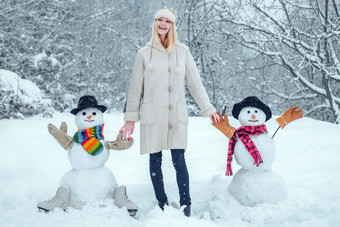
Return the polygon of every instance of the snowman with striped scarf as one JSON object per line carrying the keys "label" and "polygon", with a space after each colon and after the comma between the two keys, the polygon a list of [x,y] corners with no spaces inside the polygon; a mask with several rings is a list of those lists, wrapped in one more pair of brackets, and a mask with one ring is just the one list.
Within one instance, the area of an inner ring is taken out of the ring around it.
{"label": "snowman with striped scarf", "polygon": [[110,152],[109,149],[122,150],[131,147],[133,143],[133,139],[126,141],[122,140],[122,133],[119,134],[116,141],[105,141],[103,133],[104,123],[104,113],[107,108],[102,105],[98,105],[97,101],[94,96],[85,95],[81,97],[78,103],[78,107],[71,110],[71,113],[75,115],[75,123],[79,130],[72,137],[67,134],[67,126],[64,121],[59,129],[50,123],[48,127],[49,131],[64,149],[68,151],[68,159],[73,169],[64,174],[60,181],[60,185],[54,198],[38,203],[38,209],[46,211],[51,211],[58,207],[65,210],[69,207],[80,209],[87,204],[94,203],[98,204],[108,199],[114,199],[114,203],[119,207],[125,207],[133,217],[137,211],[137,206],[127,198],[125,186],[118,187],[116,180],[111,171],[104,166],[109,157]]}
{"label": "snowman with striped scarf", "polygon": [[[286,190],[283,178],[272,170],[272,165],[275,158],[275,146],[273,138],[269,136],[266,127],[265,122],[269,120],[272,116],[271,109],[255,96],[251,96],[246,98],[242,101],[234,105],[232,112],[233,117],[239,120],[241,127],[236,129],[229,125],[227,114],[220,123],[211,123],[229,138],[229,142],[227,160],[227,167],[226,176],[233,176],[231,165],[233,157],[235,155],[236,162],[242,167],[234,176],[229,186],[229,191],[234,198],[242,205],[247,206],[254,206],[263,203],[276,203],[286,198]],[[280,128],[284,128],[287,124],[295,120],[303,117],[303,111],[297,106],[288,109],[283,115],[276,119]]]}

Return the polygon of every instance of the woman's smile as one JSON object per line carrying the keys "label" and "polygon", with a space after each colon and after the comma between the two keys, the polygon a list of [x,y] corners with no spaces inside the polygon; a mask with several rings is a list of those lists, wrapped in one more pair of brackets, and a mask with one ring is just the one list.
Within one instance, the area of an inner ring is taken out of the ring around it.
{"label": "woman's smile", "polygon": [[169,33],[170,27],[172,22],[168,19],[163,17],[159,18],[158,18],[156,22],[157,23],[158,33],[159,35],[163,36],[167,35],[168,31]]}
{"label": "woman's smile", "polygon": [[162,26],[158,26],[158,29],[167,30],[167,28]]}

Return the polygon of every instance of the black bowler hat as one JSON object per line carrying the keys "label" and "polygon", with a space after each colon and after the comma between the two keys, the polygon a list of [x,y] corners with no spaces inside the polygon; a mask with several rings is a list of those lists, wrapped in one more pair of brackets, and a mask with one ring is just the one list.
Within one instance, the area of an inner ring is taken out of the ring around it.
{"label": "black bowler hat", "polygon": [[239,114],[241,110],[245,107],[255,107],[260,109],[265,113],[266,117],[266,121],[270,119],[272,116],[272,114],[270,108],[266,105],[259,99],[255,96],[251,96],[247,97],[242,101],[233,105],[232,114],[234,118],[238,119]]}
{"label": "black bowler hat", "polygon": [[74,109],[73,108],[70,112],[75,115],[81,110],[87,108],[96,108],[100,110],[100,111],[104,113],[106,111],[107,107],[102,105],[98,105],[96,98],[93,96],[85,95],[80,98],[78,102],[78,107]]}

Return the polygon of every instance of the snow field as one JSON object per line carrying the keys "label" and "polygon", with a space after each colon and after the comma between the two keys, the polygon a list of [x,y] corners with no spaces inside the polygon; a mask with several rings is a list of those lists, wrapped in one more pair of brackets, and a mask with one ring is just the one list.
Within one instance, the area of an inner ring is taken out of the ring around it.
{"label": "snow field", "polygon": [[[276,157],[272,169],[284,178],[287,189],[288,199],[276,204],[263,204],[252,207],[241,206],[227,191],[232,177],[225,177],[228,140],[211,125],[208,118],[190,118],[189,127],[189,143],[186,156],[190,179],[190,189],[192,201],[192,215],[189,219],[183,215],[182,209],[178,210],[170,206],[163,212],[157,207],[148,169],[148,155],[139,155],[139,123],[134,134],[135,143],[131,149],[124,151],[113,151],[106,165],[113,173],[119,185],[126,185],[129,198],[138,205],[139,211],[136,218],[131,218],[125,210],[115,207],[113,201],[106,201],[104,206],[89,204],[82,211],[70,208],[67,212],[58,209],[50,213],[38,212],[36,206],[38,202],[52,198],[55,194],[62,176],[71,169],[66,153],[47,131],[47,124],[52,123],[59,126],[62,121],[66,121],[69,127],[69,136],[75,132],[74,116],[70,114],[55,114],[52,119],[33,118],[22,120],[0,120],[1,151],[0,166],[0,226],[171,226],[314,226],[340,226],[340,177],[340,126],[307,118],[296,121],[279,131],[275,137]],[[170,152],[163,150],[163,172],[166,190],[169,200],[178,203],[179,198],[174,169],[172,165]],[[114,139],[123,123],[123,115],[105,114],[104,136],[108,140]],[[273,134],[277,127],[274,117],[266,123],[269,134]],[[232,164],[234,174],[240,169],[234,160]],[[238,120],[231,118],[230,123],[235,127],[239,126]]]}

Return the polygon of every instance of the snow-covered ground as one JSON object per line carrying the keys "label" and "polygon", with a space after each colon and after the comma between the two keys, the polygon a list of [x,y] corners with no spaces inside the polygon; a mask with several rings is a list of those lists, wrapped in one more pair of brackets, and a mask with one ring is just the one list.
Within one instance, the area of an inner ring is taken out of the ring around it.
{"label": "snow-covered ground", "polygon": [[[340,126],[307,118],[293,122],[275,136],[275,140],[277,156],[272,169],[284,178],[289,196],[285,201],[274,204],[264,204],[253,207],[243,207],[231,196],[227,190],[232,178],[225,176],[228,140],[210,124],[210,120],[206,118],[190,118],[189,127],[189,142],[186,157],[190,178],[190,188],[192,200],[192,216],[188,218],[184,216],[182,211],[168,206],[164,213],[156,205],[148,169],[148,155],[139,155],[139,124],[134,134],[135,144],[130,150],[112,152],[106,167],[111,169],[119,185],[127,185],[128,197],[139,206],[139,212],[135,218],[130,217],[127,212],[114,206],[112,201],[108,201],[104,207],[91,204],[82,210],[70,209],[66,212],[58,210],[49,213],[39,212],[36,206],[38,202],[52,198],[57,190],[60,178],[71,168],[66,153],[47,131],[47,124],[51,122],[58,126],[64,120],[68,123],[70,136],[76,131],[73,114],[56,114],[52,119],[0,120],[0,127],[0,226],[125,226],[238,226],[340,226]],[[174,170],[169,151],[163,151],[163,170],[166,190],[169,200],[178,203],[179,199]],[[107,140],[114,139],[123,123],[123,115],[105,114],[105,123],[104,134]],[[272,119],[266,123],[270,135],[278,128],[276,121]],[[238,127],[239,123],[234,119],[230,119],[232,125]],[[233,162],[234,174],[240,168]]]}

